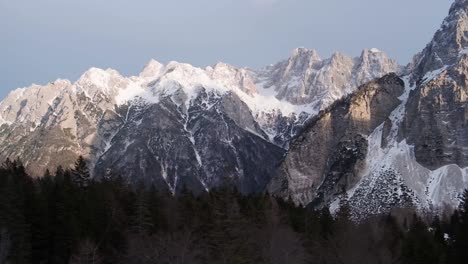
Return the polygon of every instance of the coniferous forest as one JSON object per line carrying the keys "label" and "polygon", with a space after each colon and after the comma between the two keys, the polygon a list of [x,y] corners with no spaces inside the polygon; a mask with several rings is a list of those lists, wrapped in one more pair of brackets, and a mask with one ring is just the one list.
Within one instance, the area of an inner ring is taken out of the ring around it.
{"label": "coniferous forest", "polygon": [[32,178],[26,172],[20,161],[7,161],[0,167],[0,263],[133,263],[137,264],[156,263],[226,263],[238,264],[257,263],[382,263],[468,263],[468,191],[464,192],[459,210],[443,215],[430,214],[418,215],[411,209],[396,209],[390,214],[370,217],[359,221],[351,219],[350,210],[345,201],[333,216],[327,208],[317,211],[296,206],[290,202],[277,199],[266,194],[243,196],[233,189],[216,190],[195,196],[187,191],[175,197],[168,193],[158,192],[153,186],[129,186],[117,177],[112,180],[94,181],[90,179],[84,160],[80,157],[73,170],[58,169],[39,178]]}

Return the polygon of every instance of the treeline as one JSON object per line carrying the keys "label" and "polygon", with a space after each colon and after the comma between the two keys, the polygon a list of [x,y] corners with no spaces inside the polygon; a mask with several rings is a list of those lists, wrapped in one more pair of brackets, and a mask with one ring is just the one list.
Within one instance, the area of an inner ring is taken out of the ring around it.
{"label": "treeline", "polygon": [[358,223],[351,221],[349,208],[344,200],[335,216],[331,215],[328,209],[315,211],[297,207],[291,203],[276,199],[266,194],[243,196],[234,190],[217,190],[194,197],[188,191],[176,197],[147,186],[127,186],[122,180],[116,179],[96,182],[91,180],[83,159],[78,159],[74,170],[57,169],[53,175],[48,172],[42,178],[34,179],[28,176],[20,162],[6,161],[0,169],[0,263],[133,263],[137,264],[156,263],[286,263],[290,264],[305,263],[468,263],[468,192],[465,192],[460,210],[446,218],[422,219],[409,210],[391,214],[373,217]]}

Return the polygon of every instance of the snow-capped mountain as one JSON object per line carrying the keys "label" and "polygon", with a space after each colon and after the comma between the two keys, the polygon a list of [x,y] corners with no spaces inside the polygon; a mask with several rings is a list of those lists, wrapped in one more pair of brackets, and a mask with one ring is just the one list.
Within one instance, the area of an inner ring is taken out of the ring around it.
{"label": "snow-capped mountain", "polygon": [[206,68],[198,68],[187,64],[172,62],[164,65],[154,60],[150,61],[138,76],[124,77],[114,70],[92,68],[86,72],[74,83],[67,80],[57,80],[46,85],[34,85],[11,92],[0,104],[0,159],[20,157],[30,172],[40,176],[46,169],[54,170],[59,165],[69,167],[79,155],[87,157],[95,177],[105,177],[118,174],[124,175],[129,182],[150,182],[176,193],[185,186],[196,191],[232,183],[245,193],[264,190],[286,150],[290,141],[300,130],[305,121],[334,100],[352,91],[359,84],[401,68],[378,50],[365,50],[359,58],[351,58],[338,53],[322,62],[315,51],[301,48],[294,51],[292,56],[287,60],[260,70],[238,68],[222,63]]}
{"label": "snow-capped mountain", "polygon": [[458,206],[458,195],[468,186],[468,127],[467,123],[468,91],[467,81],[468,71],[468,0],[456,0],[447,17],[433,39],[405,70],[408,75],[401,77],[391,74],[362,86],[343,100],[339,100],[313,120],[293,143],[277,175],[270,185],[270,190],[284,196],[292,196],[297,203],[318,205],[329,204],[336,208],[341,198],[347,196],[357,216],[386,212],[395,206],[414,206],[424,210]]}
{"label": "snow-capped mountain", "polygon": [[382,76],[382,73],[400,72],[401,68],[394,60],[388,58],[384,53],[377,49],[365,49],[362,53],[360,57],[353,58],[338,52],[333,54],[331,58],[322,60],[316,51],[302,48],[297,48],[289,59],[267,68],[259,74],[263,87],[276,91],[276,97],[297,104],[315,104],[316,109],[326,106],[337,99],[342,97],[354,91],[356,87],[369,81]]}

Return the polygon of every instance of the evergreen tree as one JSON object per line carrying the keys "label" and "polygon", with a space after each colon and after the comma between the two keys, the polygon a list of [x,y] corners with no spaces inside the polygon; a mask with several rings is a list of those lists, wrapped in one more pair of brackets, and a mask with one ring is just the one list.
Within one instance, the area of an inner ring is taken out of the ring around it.
{"label": "evergreen tree", "polygon": [[341,196],[339,203],[339,208],[336,214],[336,218],[337,222],[346,225],[350,221],[351,217],[351,208],[349,203],[347,194],[345,192],[345,194]]}
{"label": "evergreen tree", "polygon": [[138,234],[144,234],[148,232],[153,228],[153,224],[151,212],[149,208],[149,200],[148,193],[141,184],[136,193],[134,203],[132,219],[132,230]]}
{"label": "evergreen tree", "polygon": [[[0,263],[139,263],[272,263],[303,263],[306,259],[313,263],[466,263],[468,243],[468,190],[464,193],[460,208],[452,214],[450,223],[435,217],[430,226],[416,216],[403,224],[391,215],[379,215],[356,222],[350,221],[351,213],[347,199],[341,199],[340,208],[334,218],[326,207],[317,212],[265,194],[243,195],[232,189],[216,190],[196,196],[185,189],[176,196],[168,193],[158,192],[154,186],[129,186],[116,176],[96,182],[90,179],[85,160],[81,156],[72,171],[59,167],[53,176],[47,170],[41,179],[29,177],[19,160],[6,160],[0,170]],[[446,239],[446,232],[451,239]]]}
{"label": "evergreen tree", "polygon": [[320,211],[320,226],[321,226],[320,230],[321,230],[320,234],[322,239],[327,239],[333,232],[333,230],[334,220],[330,212],[328,207],[323,207]]}
{"label": "evergreen tree", "polygon": [[87,164],[83,156],[80,155],[75,163],[74,170],[73,168],[72,174],[73,180],[78,186],[82,187],[86,187],[88,186],[91,179],[91,178]]}
{"label": "evergreen tree", "polygon": [[413,216],[412,224],[409,231],[404,238],[402,250],[403,263],[414,264],[437,264],[443,262],[443,254],[441,254],[440,249],[437,245],[432,235],[429,231],[428,226],[416,215]]}
{"label": "evergreen tree", "polygon": [[462,196],[458,212],[454,215],[452,219],[453,231],[453,245],[451,259],[452,263],[465,263],[468,259],[468,197],[468,189],[464,191]]}
{"label": "evergreen tree", "polygon": [[10,167],[6,170],[5,181],[0,192],[0,232],[3,232],[2,244],[8,245],[9,250],[4,249],[2,254],[6,254],[7,263],[27,263],[30,257],[31,252],[30,237],[30,227],[25,214],[26,210],[25,193],[26,178],[22,178],[22,169],[18,169],[17,163],[12,163]]}

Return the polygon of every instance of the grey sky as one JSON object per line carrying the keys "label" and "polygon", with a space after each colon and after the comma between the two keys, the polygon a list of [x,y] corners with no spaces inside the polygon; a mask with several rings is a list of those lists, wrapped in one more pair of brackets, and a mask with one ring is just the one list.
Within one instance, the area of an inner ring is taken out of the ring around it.
{"label": "grey sky", "polygon": [[286,58],[295,47],[316,48],[323,58],[335,51],[340,51],[357,57],[363,48],[377,47],[403,64],[407,63],[413,55],[424,47],[447,14],[453,0],[229,0],[12,0],[0,0],[0,99],[10,90],[35,83],[42,84],[61,78],[75,80],[89,67],[113,68],[125,75],[136,74],[151,57],[162,62],[175,60],[205,67],[221,61],[238,66],[260,67]]}

